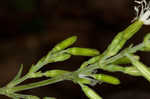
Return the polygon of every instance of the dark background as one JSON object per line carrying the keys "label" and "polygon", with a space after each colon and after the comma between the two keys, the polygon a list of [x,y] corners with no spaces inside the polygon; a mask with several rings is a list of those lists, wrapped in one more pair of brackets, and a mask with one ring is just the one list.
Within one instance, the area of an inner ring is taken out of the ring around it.
{"label": "dark background", "polygon": [[[20,64],[24,64],[24,72],[25,74],[31,65],[31,64],[35,63],[43,56],[57,43],[64,39],[73,35],[78,35],[78,41],[74,46],[84,47],[95,48],[103,52],[116,34],[120,31],[127,27],[131,22],[135,15],[135,11],[133,9],[134,4],[132,0],[1,0],[0,3],[0,68],[0,86],[3,86],[9,82],[15,75],[19,68]],[[121,84],[118,86],[114,86],[107,84],[96,85],[93,89],[106,99],[150,99],[150,93],[149,95],[150,88],[150,84],[144,78],[140,77],[135,78],[121,73],[116,73],[112,74],[121,79]],[[57,99],[87,99],[83,93],[78,85],[76,85],[69,81],[64,81],[52,85],[46,86],[23,92],[26,93],[36,95],[41,97],[46,96],[50,96],[57,97]],[[44,70],[57,68],[58,69],[75,70],[79,67],[82,62],[88,59],[84,57],[72,57],[69,61],[53,64],[49,64],[42,69]],[[150,32],[149,26],[144,26],[132,39],[128,41],[128,46],[131,42],[137,44],[141,42],[145,33]],[[150,53],[141,53],[140,51],[139,55],[141,55],[141,59],[146,65],[150,64],[149,59]],[[9,99],[4,96],[0,96],[0,99]],[[31,79],[30,81],[26,81],[26,83],[32,82]]]}

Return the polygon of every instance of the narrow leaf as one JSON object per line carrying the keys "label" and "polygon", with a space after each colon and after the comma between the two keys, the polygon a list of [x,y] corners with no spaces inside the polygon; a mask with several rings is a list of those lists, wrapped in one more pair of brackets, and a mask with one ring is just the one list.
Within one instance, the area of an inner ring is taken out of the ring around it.
{"label": "narrow leaf", "polygon": [[20,68],[17,74],[13,80],[14,81],[20,78],[21,75],[23,70],[23,64],[21,64]]}
{"label": "narrow leaf", "polygon": [[11,87],[13,82],[19,79],[22,73],[23,69],[23,65],[21,65],[19,70],[15,77],[14,76],[13,80],[10,81],[7,85],[7,87]]}

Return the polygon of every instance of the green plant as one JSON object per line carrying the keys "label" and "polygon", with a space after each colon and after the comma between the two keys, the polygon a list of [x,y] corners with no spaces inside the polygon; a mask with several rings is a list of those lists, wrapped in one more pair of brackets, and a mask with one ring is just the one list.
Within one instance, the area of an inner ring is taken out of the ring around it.
{"label": "green plant", "polygon": [[[77,47],[67,48],[70,46],[77,40],[77,36],[73,36],[59,43],[45,56],[41,59],[35,64],[33,64],[29,70],[26,75],[22,76],[23,65],[20,69],[15,78],[11,81],[5,86],[1,88],[0,89],[0,93],[1,95],[5,95],[11,98],[16,99],[39,99],[39,97],[31,95],[26,95],[18,93],[18,92],[43,86],[44,86],[65,80],[70,80],[74,82],[72,83],[78,84],[82,87],[81,88],[85,94],[89,99],[103,99],[97,93],[87,86],[90,85],[95,85],[99,83],[99,82],[103,83],[107,83],[111,84],[116,85],[120,84],[120,80],[118,78],[105,74],[97,74],[94,70],[100,69],[111,72],[119,72],[117,71],[133,76],[141,76],[145,77],[149,82],[150,80],[150,68],[149,68],[141,62],[139,60],[139,56],[134,54],[138,51],[150,51],[150,34],[147,34],[144,38],[143,42],[139,44],[134,46],[132,45],[122,50],[120,49],[123,47],[127,40],[131,38],[144,24],[146,25],[150,25],[150,18],[149,20],[150,14],[150,2],[148,3],[144,0],[140,1],[134,1],[140,5],[134,8],[137,12],[137,17],[132,21],[135,21],[124,30],[118,33],[107,48],[101,55],[98,50],[87,48],[81,48]],[[80,68],[75,71],[71,72],[72,71],[60,70],[57,69],[53,70],[49,70],[45,72],[40,71],[41,68],[47,64],[57,62],[64,61],[70,58],[72,55],[83,56],[89,56],[93,57],[91,58],[87,61],[83,62],[80,67]],[[44,76],[49,78],[46,80],[44,80],[23,85],[19,85],[25,80],[35,78],[44,77]],[[42,99],[53,99],[55,98],[49,97],[45,97]],[[132,64],[129,66],[123,67],[122,64],[127,64],[125,65]]]}

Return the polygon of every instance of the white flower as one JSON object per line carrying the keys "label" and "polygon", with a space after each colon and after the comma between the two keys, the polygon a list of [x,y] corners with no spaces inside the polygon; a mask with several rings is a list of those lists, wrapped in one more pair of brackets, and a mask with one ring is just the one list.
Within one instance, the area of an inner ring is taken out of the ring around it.
{"label": "white flower", "polygon": [[144,23],[146,25],[150,25],[150,2],[146,2],[146,0],[139,1],[135,0],[134,2],[140,5],[134,7],[134,9],[136,12],[136,17],[132,20],[134,21],[138,19]]}

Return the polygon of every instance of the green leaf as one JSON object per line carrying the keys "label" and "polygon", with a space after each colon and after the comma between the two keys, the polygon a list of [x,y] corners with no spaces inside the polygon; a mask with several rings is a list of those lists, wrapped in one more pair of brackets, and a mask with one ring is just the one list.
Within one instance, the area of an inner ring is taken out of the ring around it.
{"label": "green leaf", "polygon": [[12,81],[10,81],[7,85],[7,87],[11,87],[12,83],[20,78],[23,70],[23,63],[20,67],[19,71],[18,72],[15,77],[14,77]]}
{"label": "green leaf", "polygon": [[28,95],[21,94],[13,93],[9,93],[9,95],[8,96],[14,99],[40,99],[38,96]]}
{"label": "green leaf", "polygon": [[22,64],[19,70],[19,71],[13,80],[13,81],[19,79],[21,76],[23,69],[23,64]]}

